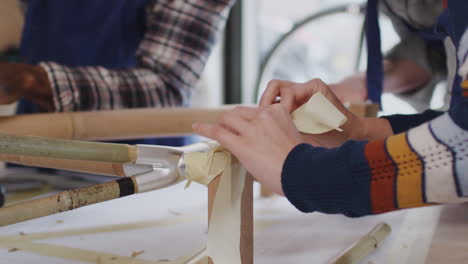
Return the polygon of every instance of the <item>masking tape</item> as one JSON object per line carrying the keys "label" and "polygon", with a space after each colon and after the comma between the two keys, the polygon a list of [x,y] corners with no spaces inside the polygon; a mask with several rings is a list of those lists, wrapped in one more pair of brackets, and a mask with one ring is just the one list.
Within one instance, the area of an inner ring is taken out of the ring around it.
{"label": "masking tape", "polygon": [[195,181],[202,184],[207,185],[216,177],[221,176],[220,181],[213,204],[207,243],[207,254],[212,259],[215,264],[241,264],[240,246],[241,226],[241,200],[245,182],[246,171],[239,162],[227,151],[220,147],[216,147],[209,152],[203,153],[190,153],[185,156],[186,166],[186,170],[189,181]]}
{"label": "masking tape", "polygon": [[309,101],[292,113],[292,118],[294,123],[299,131],[310,134],[320,134],[328,132],[332,130],[343,131],[339,128],[347,121],[347,117],[339,110],[321,93],[318,92],[312,96]]}

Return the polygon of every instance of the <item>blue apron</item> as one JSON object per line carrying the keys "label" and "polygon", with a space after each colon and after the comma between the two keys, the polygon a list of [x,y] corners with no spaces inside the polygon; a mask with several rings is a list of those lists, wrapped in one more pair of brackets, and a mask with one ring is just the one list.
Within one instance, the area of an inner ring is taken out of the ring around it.
{"label": "blue apron", "polygon": [[[70,67],[89,66],[101,66],[111,69],[117,69],[133,67],[137,66],[136,52],[145,32],[145,5],[150,0],[114,0],[110,1],[98,0],[29,0],[20,50],[21,56],[27,62],[33,64],[43,61],[53,61]],[[120,142],[130,144],[152,144],[178,146],[186,144],[184,138],[162,138],[160,139],[152,139],[125,141]],[[17,113],[22,114],[36,113],[41,111],[37,105],[22,99],[19,103]]]}
{"label": "blue apron", "polygon": [[[378,4],[379,0],[368,0],[366,12],[366,29],[368,57],[367,74],[367,82],[368,96],[371,101],[375,103],[381,103],[381,97],[383,90],[383,58],[381,48],[381,42],[378,15]],[[408,23],[390,8],[386,0],[382,0],[382,3],[386,5],[388,10],[396,17],[398,17],[401,21],[408,29],[411,33],[416,34],[424,40],[440,50],[444,51],[444,39],[451,34],[449,14],[448,9],[445,9],[441,15],[440,15],[436,24],[426,29],[417,29]],[[454,93],[451,100],[457,100],[458,94]]]}

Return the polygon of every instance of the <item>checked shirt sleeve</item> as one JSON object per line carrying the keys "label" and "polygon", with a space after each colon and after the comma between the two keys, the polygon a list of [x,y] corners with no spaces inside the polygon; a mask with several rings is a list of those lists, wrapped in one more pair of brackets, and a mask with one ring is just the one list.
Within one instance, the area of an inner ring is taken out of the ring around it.
{"label": "checked shirt sleeve", "polygon": [[52,86],[55,111],[59,112],[74,111],[84,111],[125,108],[178,106],[188,103],[191,90],[199,79],[212,48],[226,20],[228,11],[235,0],[153,0],[147,5],[146,14],[146,33],[137,52],[138,66],[134,68],[112,70],[101,67],[68,67],[52,62],[44,62],[40,64],[47,72]]}

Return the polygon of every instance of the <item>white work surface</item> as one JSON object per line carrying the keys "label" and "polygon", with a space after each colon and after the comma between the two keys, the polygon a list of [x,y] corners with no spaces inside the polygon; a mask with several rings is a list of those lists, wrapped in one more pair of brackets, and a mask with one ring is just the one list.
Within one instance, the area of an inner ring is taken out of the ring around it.
{"label": "white work surface", "polygon": [[[87,263],[107,264],[124,263],[166,263],[178,257],[188,255],[204,245],[206,237],[206,187],[195,184],[189,189],[185,191],[182,184],[168,189],[136,195],[6,227],[0,228],[0,263],[70,264]],[[310,214],[303,214],[299,212],[283,198],[276,197],[269,199],[256,199],[255,204],[255,264],[281,264],[292,263],[297,264],[324,263],[364,235],[379,222],[387,222],[393,229],[392,233],[387,239],[374,253],[362,262],[366,264],[391,263],[403,264],[408,263],[468,263],[468,205],[444,207],[430,207],[356,219],[352,219],[337,215],[331,216],[316,213]],[[132,259],[132,253],[145,250],[142,254]]]}

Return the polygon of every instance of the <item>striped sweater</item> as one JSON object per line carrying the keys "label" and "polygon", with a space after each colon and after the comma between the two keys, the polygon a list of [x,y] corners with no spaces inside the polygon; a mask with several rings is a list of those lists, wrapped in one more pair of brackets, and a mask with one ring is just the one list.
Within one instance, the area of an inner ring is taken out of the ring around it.
{"label": "striped sweater", "polygon": [[[468,22],[468,18],[465,14],[468,10],[468,3],[464,0],[449,0],[449,9],[451,21],[449,37],[456,48],[458,61],[458,72],[454,82],[452,94],[454,98],[449,112],[439,115],[429,114],[433,119],[427,122],[428,114],[409,116],[397,116],[388,119],[395,131],[402,128],[402,123],[409,124],[405,131],[383,140],[369,142],[359,141],[350,141],[338,148],[332,149],[316,148],[306,144],[297,145],[289,154],[283,166],[282,184],[285,195],[300,211],[307,212],[341,213],[352,217],[389,212],[394,210],[449,203],[459,203],[468,201]],[[407,119],[413,119],[410,123]]]}

